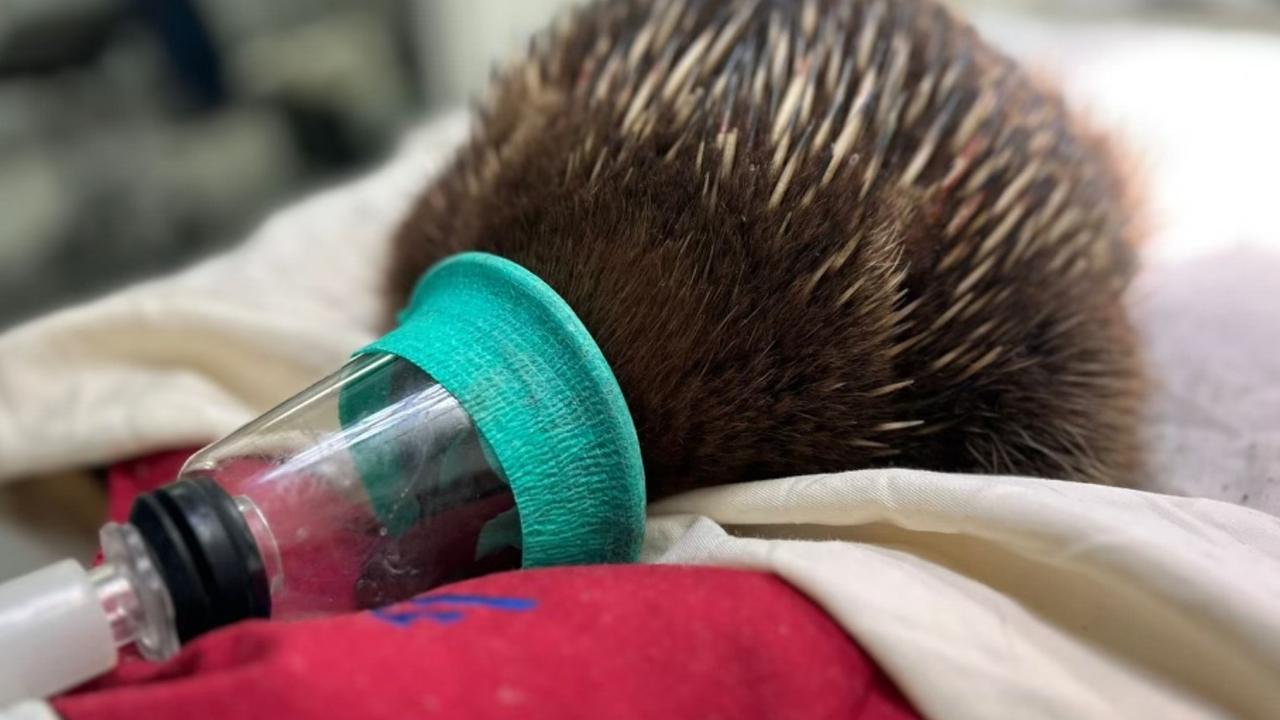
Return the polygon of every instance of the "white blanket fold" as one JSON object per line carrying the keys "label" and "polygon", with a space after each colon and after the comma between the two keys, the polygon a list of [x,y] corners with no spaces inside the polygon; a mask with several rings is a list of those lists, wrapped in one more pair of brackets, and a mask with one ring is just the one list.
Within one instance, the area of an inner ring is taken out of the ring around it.
{"label": "white blanket fold", "polygon": [[1280,704],[1280,519],[1226,503],[1048,480],[883,470],[786,479],[695,491],[652,506],[645,557],[651,561],[742,566],[774,571],[821,604],[876,658],[927,716],[939,718],[1141,718],[1272,717]]}

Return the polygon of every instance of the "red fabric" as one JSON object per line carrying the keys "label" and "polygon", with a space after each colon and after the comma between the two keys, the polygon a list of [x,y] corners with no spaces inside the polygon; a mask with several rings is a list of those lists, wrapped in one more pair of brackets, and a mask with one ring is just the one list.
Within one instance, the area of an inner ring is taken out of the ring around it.
{"label": "red fabric", "polygon": [[135,460],[119,463],[109,468],[107,474],[107,495],[109,519],[121,523],[127,519],[132,502],[137,495],[154,489],[174,480],[185,462],[196,450],[190,449],[156,454]]}
{"label": "red fabric", "polygon": [[[53,703],[66,720],[150,717],[377,718],[433,717],[464,718],[645,718],[652,717],[908,719],[918,717],[882,672],[819,607],[772,575],[726,569],[639,565],[566,568],[505,573],[454,584],[385,609],[292,622],[244,622],[199,638],[168,664],[127,661],[113,674]],[[131,487],[143,490],[161,479],[132,477]],[[168,470],[173,463],[158,459],[139,467]],[[125,470],[118,468],[109,476],[117,483]]]}
{"label": "red fabric", "polygon": [[664,566],[615,566],[506,573],[456,584],[383,610],[292,623],[259,621],[239,624],[196,640],[177,660],[158,666],[132,662],[93,691],[58,699],[54,708],[68,720],[208,717],[265,718],[499,718],[646,718],[655,717],[900,719],[915,717],[888,681],[821,610],[773,576],[723,569]]}

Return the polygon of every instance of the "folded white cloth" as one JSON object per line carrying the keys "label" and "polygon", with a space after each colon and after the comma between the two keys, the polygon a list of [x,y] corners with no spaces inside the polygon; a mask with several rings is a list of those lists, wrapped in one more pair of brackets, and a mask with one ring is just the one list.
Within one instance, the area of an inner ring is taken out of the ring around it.
{"label": "folded white cloth", "polygon": [[650,561],[727,565],[773,571],[823,606],[886,670],[924,715],[933,718],[1275,718],[1280,702],[1280,518],[1226,503],[1058,481],[881,470],[785,479],[696,491],[652,505],[645,552]]}

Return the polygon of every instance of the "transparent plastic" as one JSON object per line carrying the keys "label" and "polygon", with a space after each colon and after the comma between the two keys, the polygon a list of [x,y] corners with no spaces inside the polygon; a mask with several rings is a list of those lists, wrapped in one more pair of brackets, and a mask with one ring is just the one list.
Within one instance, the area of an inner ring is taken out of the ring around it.
{"label": "transparent plastic", "polygon": [[520,565],[520,526],[512,492],[501,470],[465,410],[443,387],[411,363],[387,354],[360,355],[337,372],[189,459],[178,479],[210,477],[233,496],[262,557],[271,591],[272,617],[288,619],[379,606],[413,596],[439,584]]}
{"label": "transparent plastic", "polygon": [[122,646],[134,643],[143,657],[153,660],[167,659],[176,653],[180,645],[174,622],[174,609],[168,592],[138,531],[129,524],[109,523],[101,529],[99,535],[103,556],[103,563],[90,571],[89,576],[103,611],[109,621],[115,645]]}

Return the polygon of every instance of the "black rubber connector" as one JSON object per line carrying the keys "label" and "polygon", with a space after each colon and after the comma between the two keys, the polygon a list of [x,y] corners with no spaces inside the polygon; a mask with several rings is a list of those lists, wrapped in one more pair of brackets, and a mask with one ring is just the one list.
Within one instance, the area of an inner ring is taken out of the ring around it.
{"label": "black rubber connector", "polygon": [[230,495],[210,479],[196,478],[176,482],[136,498],[128,519],[138,530],[147,544],[169,591],[174,607],[177,633],[182,642],[213,629],[244,619],[269,617],[271,608],[269,586],[263,562],[249,529]]}

